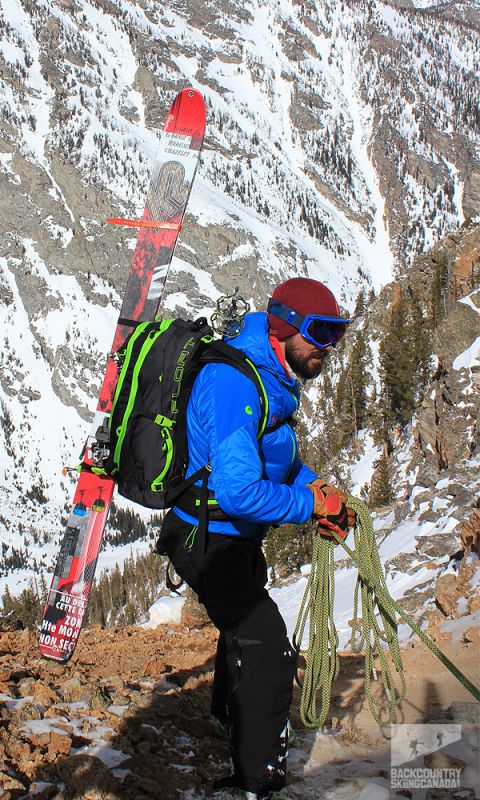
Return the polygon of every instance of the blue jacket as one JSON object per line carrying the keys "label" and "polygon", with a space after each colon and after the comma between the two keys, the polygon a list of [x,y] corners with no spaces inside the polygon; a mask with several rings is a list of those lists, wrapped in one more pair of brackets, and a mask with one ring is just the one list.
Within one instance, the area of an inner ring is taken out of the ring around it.
{"label": "blue jacket", "polygon": [[[212,469],[208,484],[222,510],[231,518],[228,522],[209,521],[209,531],[262,539],[271,524],[303,523],[311,517],[313,510],[313,494],[306,484],[318,477],[298,459],[297,439],[291,426],[285,424],[257,439],[261,414],[258,392],[252,380],[230,365],[222,364],[207,364],[195,380],[187,410],[187,429],[189,456],[188,476],[209,462]],[[287,376],[269,343],[267,313],[252,313],[245,316],[245,325],[239,335],[227,342],[232,346],[243,350],[259,371],[269,399],[269,425],[287,419],[297,410],[299,402],[299,388],[296,380]],[[198,521],[176,507],[176,514],[193,525]]]}

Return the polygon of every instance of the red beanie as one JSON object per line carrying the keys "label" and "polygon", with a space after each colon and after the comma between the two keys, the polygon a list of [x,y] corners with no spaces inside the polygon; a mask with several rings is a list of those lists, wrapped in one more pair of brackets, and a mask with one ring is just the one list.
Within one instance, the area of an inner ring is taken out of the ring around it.
{"label": "red beanie", "polygon": [[[336,317],[341,316],[338,304],[332,292],[321,282],[308,278],[292,278],[277,286],[272,295],[272,299],[277,301],[287,306],[302,315],[315,314]],[[286,322],[273,314],[268,313],[268,323],[270,332],[279,340],[283,340],[298,333],[298,329],[290,325]]]}

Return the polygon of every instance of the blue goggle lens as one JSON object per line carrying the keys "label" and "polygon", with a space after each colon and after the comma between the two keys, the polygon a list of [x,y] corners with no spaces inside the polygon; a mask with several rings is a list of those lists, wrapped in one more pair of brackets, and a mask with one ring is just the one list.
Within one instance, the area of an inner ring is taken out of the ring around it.
{"label": "blue goggle lens", "polygon": [[324,347],[337,344],[342,338],[346,331],[346,324],[343,322],[335,322],[322,319],[312,319],[307,317],[301,331],[304,336],[319,346]]}

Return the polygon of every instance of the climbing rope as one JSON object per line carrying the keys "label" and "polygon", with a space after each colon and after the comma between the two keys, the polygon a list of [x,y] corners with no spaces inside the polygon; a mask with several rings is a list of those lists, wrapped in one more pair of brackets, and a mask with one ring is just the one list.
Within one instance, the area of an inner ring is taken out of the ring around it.
{"label": "climbing rope", "polygon": [[[303,678],[300,711],[302,722],[306,727],[317,728],[325,723],[330,708],[332,683],[339,674],[338,637],[333,618],[334,597],[335,543],[341,544],[358,569],[354,598],[351,643],[352,652],[356,654],[364,653],[365,694],[372,716],[379,725],[397,722],[397,710],[406,695],[406,684],[397,632],[397,614],[476,699],[480,701],[480,691],[450,660],[421,629],[414,619],[402,610],[388,592],[375,538],[371,516],[365,504],[356,498],[348,495],[347,506],[357,513],[357,523],[354,529],[354,552],[335,531],[329,531],[335,542],[318,532],[314,538],[312,566],[300,607],[293,638],[294,647],[305,656],[305,670]],[[376,679],[375,658],[379,658],[384,698],[375,697],[372,690],[372,677]],[[400,690],[396,686],[384,645],[388,646],[393,664],[400,680]],[[301,645],[308,621],[308,648],[301,651]],[[317,698],[320,693],[320,709],[317,713]]]}

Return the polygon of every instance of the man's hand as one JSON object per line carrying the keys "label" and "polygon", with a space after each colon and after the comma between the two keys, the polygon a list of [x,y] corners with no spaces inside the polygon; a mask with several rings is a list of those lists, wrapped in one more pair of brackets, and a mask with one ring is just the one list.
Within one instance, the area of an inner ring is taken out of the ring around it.
{"label": "man's hand", "polygon": [[323,530],[324,535],[329,536],[328,529],[335,530],[342,538],[346,538],[347,533],[349,528],[355,525],[356,515],[354,511],[346,507],[347,494],[341,490],[328,484],[321,479],[317,479],[308,485],[314,496],[314,505],[313,516],[318,519],[318,524]]}

